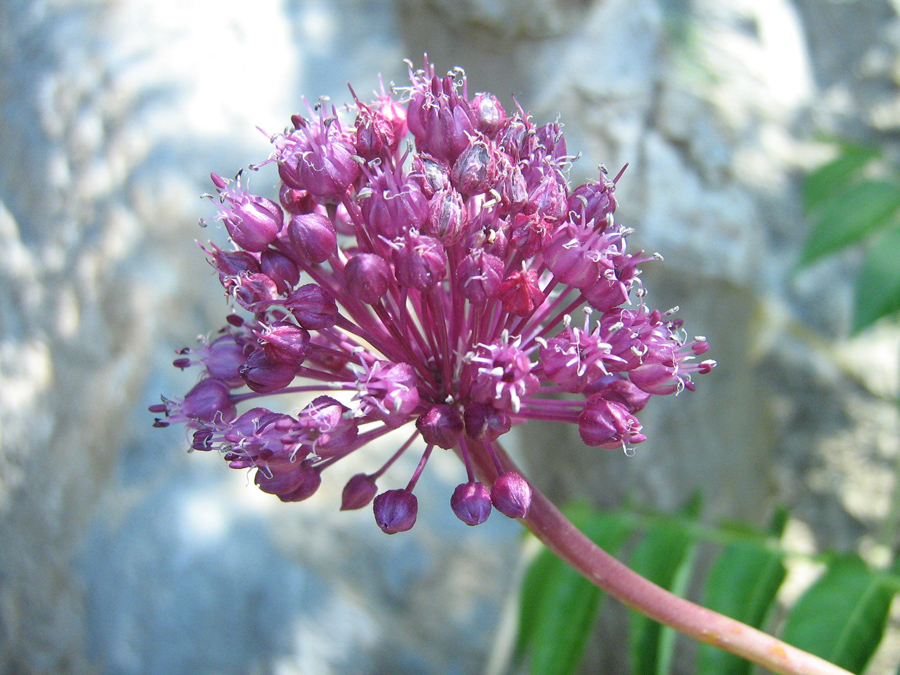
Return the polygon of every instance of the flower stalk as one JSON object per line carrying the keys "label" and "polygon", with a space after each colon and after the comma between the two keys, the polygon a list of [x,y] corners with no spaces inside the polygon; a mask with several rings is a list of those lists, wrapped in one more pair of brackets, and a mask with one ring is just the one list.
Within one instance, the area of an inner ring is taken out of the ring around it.
{"label": "flower stalk", "polygon": [[[633,571],[588,538],[541,492],[532,486],[531,506],[522,522],[542,543],[591,583],[632,609],[701,642],[712,645],[753,662],[781,675],[851,675],[848,671],[821,658],[799,649],[751,626],[696,604],[672,593]],[[478,473],[488,483],[496,472],[484,449],[470,447]],[[517,471],[515,464],[500,446],[495,444],[494,450],[507,470]]]}

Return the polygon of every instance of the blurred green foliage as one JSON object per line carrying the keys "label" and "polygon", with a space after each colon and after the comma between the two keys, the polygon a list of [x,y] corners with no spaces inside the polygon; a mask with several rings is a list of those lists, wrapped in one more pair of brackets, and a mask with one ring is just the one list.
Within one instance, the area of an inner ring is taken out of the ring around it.
{"label": "blurred green foliage", "polygon": [[864,242],[868,245],[862,267],[856,280],[852,331],[858,333],[880,319],[900,312],[900,171],[895,167],[887,167],[878,148],[844,143],[835,159],[812,172],[805,181],[803,197],[805,210],[812,223],[799,262],[801,266],[810,264],[824,257]]}

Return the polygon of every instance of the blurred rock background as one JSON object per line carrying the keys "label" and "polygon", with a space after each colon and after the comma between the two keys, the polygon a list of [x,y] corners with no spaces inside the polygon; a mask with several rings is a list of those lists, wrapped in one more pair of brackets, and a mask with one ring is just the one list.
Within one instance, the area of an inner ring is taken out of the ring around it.
{"label": "blurred rock background", "polygon": [[[574,431],[535,426],[518,452],[533,481],[556,499],[587,498],[604,507],[631,501],[674,509],[699,488],[707,518],[765,521],[776,503],[792,508],[791,532],[803,546],[860,550],[875,561],[896,546],[896,524],[885,523],[896,478],[898,334],[887,326],[848,341],[852,253],[791,274],[805,231],[799,193],[803,173],[830,156],[822,135],[890,145],[900,130],[900,26],[897,3],[881,0],[260,0],[255,3],[158,0],[4,0],[0,10],[0,674],[394,673],[403,674],[503,673],[507,598],[514,592],[521,537],[517,524],[496,518],[473,530],[456,521],[446,503],[462,469],[447,457],[426,474],[419,522],[410,534],[385,538],[366,513],[337,513],[341,480],[334,475],[312,501],[283,506],[211,456],[187,456],[181,430],[151,430],[146,406],[187,389],[190,379],[169,366],[173,350],[220,326],[225,308],[218,285],[191,240],[221,235],[196,228],[211,169],[226,176],[269,153],[262,130],[280,130],[305,97],[345,101],[347,80],[363,98],[383,80],[404,81],[403,57],[419,63],[425,51],[440,71],[463,65],[473,91],[491,90],[511,105],[511,94],[542,123],[562,116],[570,151],[583,153],[571,177],[581,183],[603,162],[613,171],[630,164],[619,186],[620,220],[635,227],[638,244],[667,258],[645,272],[650,304],[664,310],[678,303],[689,330],[707,335],[720,367],[691,393],[663,402],[642,418],[650,438],[633,458],[583,447]],[[625,672],[621,656],[599,638],[584,669]],[[894,672],[899,658],[888,647],[871,672]]]}

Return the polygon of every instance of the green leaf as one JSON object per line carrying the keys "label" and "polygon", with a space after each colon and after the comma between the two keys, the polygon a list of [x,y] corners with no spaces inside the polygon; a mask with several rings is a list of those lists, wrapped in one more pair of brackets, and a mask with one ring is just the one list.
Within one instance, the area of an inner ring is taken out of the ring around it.
{"label": "green leaf", "polygon": [[856,281],[853,326],[853,332],[858,333],[879,319],[900,311],[900,224],[895,223],[892,227],[879,236],[867,254]]}
{"label": "green leaf", "polygon": [[[761,628],[786,574],[781,555],[758,544],[747,542],[736,542],[725,547],[710,570],[706,583],[705,606],[757,628]],[[702,644],[698,655],[699,675],[750,675],[753,665],[748,661],[709,645]]]}
{"label": "green leaf", "polygon": [[868,180],[848,187],[840,196],[829,203],[823,208],[808,237],[801,256],[800,264],[804,265],[860,241],[869,234],[873,233],[886,224],[900,209],[900,185],[892,181],[878,180]]}
{"label": "green leaf", "polygon": [[[580,662],[602,599],[599,589],[582,577],[548,550],[544,549],[527,570],[523,584],[521,598],[520,625],[517,655],[521,659],[526,653],[530,656],[529,671],[532,675],[567,675],[575,671]],[[567,516],[587,535],[610,553],[615,553],[633,531],[613,516],[596,512],[585,507],[567,509]]]}
{"label": "green leaf", "polygon": [[822,657],[854,673],[861,673],[877,647],[883,635],[893,594],[884,582],[882,573],[869,569],[859,557],[849,555],[835,559],[820,579],[804,593],[788,615],[782,638],[797,647]]}
{"label": "green leaf", "polygon": [[[628,564],[636,572],[659,585],[674,592],[681,590],[686,586],[692,558],[690,554],[695,544],[694,539],[678,521],[661,522],[650,529],[635,548]],[[671,660],[674,636],[668,635],[660,624],[636,612],[632,612],[630,636],[631,669],[632,675],[659,675],[666,672]]]}
{"label": "green leaf", "polygon": [[809,211],[819,208],[831,201],[845,190],[847,186],[856,180],[864,167],[881,155],[875,147],[854,145],[845,145],[837,158],[813,171],[806,179],[804,183],[803,194],[804,207]]}

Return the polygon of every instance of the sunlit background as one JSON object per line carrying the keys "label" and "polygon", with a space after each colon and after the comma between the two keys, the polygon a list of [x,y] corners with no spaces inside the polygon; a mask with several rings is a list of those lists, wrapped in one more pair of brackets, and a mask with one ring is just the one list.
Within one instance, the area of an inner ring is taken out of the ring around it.
{"label": "sunlit background", "polygon": [[[377,528],[369,510],[339,513],[340,491],[350,474],[374,468],[396,448],[390,436],[366,467],[338,465],[309,502],[284,505],[212,455],[187,454],[183,429],[153,429],[147,406],[188,389],[195,375],[171,368],[174,351],[219,328],[227,308],[220,287],[193,240],[223,239],[222,230],[198,228],[197,219],[214,215],[198,195],[211,189],[209,171],[230,175],[269,154],[267,137],[323,95],[338,104],[349,100],[348,81],[360,97],[406,78],[405,60],[467,70],[470,91],[492,90],[510,108],[516,99],[540,123],[562,119],[570,152],[582,154],[570,177],[578,183],[629,164],[618,186],[620,220],[633,227],[638,245],[666,256],[645,272],[649,304],[663,310],[678,304],[689,331],[707,336],[720,366],[691,392],[660,402],[642,418],[649,439],[633,457],[582,446],[576,430],[536,425],[518,434],[515,452],[535,484],[556,500],[584,499],[604,508],[638,503],[672,510],[700,491],[706,519],[764,523],[777,504],[789,507],[791,546],[859,551],[876,565],[897,545],[897,524],[888,517],[896,479],[898,332],[883,324],[853,340],[847,339],[855,253],[794,271],[807,226],[799,197],[803,175],[832,155],[836,138],[891,146],[900,130],[900,23],[897,3],[884,0],[276,0],[203,2],[199,0],[5,1],[0,5],[0,673],[298,675],[507,673],[523,538],[521,527],[496,514],[483,526],[468,529],[449,510],[449,495],[465,473],[450,452],[434,459],[417,490],[421,513],[412,532],[388,537]],[[584,672],[626,672],[616,616],[609,618],[589,650]],[[887,644],[870,671],[895,673],[900,654]],[[250,179],[263,192],[276,180],[264,171]],[[387,474],[398,485],[408,480],[408,464]]]}

